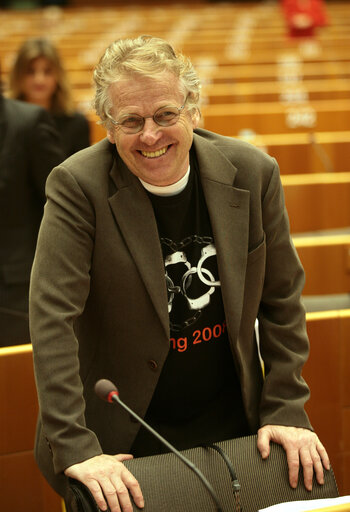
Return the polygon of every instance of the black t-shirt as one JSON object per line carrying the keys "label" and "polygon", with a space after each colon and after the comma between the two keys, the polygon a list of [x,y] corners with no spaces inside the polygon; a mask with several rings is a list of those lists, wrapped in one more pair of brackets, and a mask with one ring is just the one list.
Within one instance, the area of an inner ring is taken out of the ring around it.
{"label": "black t-shirt", "polygon": [[[211,442],[248,433],[242,401],[240,387],[227,334],[216,256],[216,251],[209,217],[196,165],[196,160],[192,154],[189,182],[179,195],[164,197],[149,194],[154,210],[164,258],[165,274],[168,292],[168,305],[170,328],[170,349],[147,413],[146,419],[180,449],[206,442]],[[141,456],[149,453],[144,444],[151,444],[150,453],[161,452],[142,431],[135,445]]]}

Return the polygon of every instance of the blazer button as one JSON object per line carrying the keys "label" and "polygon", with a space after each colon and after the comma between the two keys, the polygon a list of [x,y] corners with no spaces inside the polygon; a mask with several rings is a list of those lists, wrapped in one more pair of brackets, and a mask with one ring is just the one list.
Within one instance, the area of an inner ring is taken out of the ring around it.
{"label": "blazer button", "polygon": [[158,366],[157,362],[154,360],[150,360],[149,359],[148,364],[150,368],[151,369],[155,371],[156,369],[157,371]]}

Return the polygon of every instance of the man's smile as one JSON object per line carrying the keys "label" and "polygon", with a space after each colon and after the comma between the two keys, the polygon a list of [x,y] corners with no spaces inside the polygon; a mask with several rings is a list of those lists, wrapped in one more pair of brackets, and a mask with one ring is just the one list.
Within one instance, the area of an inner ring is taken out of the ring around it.
{"label": "man's smile", "polygon": [[170,147],[170,145],[168,146],[166,146],[158,150],[154,151],[140,151],[140,152],[144,157],[149,158],[154,158],[159,157],[163,155],[167,152]]}

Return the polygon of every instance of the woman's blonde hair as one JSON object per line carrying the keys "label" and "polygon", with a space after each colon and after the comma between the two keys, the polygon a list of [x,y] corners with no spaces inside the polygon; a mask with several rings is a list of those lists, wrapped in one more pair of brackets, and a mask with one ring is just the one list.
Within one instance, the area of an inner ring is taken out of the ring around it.
{"label": "woman's blonde hair", "polygon": [[47,59],[55,71],[57,80],[57,86],[52,98],[51,103],[50,111],[55,114],[70,114],[74,109],[74,105],[71,93],[71,89],[57,49],[49,40],[40,38],[26,40],[21,46],[18,52],[9,77],[9,93],[12,98],[26,101],[23,90],[23,79],[33,61],[38,58],[43,57]]}
{"label": "woman's blonde hair", "polygon": [[101,123],[108,129],[112,128],[111,113],[112,105],[109,92],[109,87],[120,80],[137,75],[154,79],[164,72],[170,72],[179,79],[180,85],[187,100],[186,107],[194,114],[199,114],[200,81],[189,58],[175,52],[171,45],[162,39],[144,35],[134,39],[116,40],[106,50],[95,69],[93,75],[96,89],[94,103],[95,110],[101,119]]}

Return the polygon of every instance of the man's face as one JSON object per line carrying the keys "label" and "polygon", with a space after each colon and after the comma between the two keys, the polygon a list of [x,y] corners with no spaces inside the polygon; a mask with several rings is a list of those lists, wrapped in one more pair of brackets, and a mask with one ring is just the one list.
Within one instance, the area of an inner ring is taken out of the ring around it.
{"label": "man's face", "polygon": [[[177,182],[186,174],[189,164],[189,150],[191,146],[193,137],[193,130],[197,124],[197,118],[193,118],[184,107],[175,125],[163,127],[156,124],[152,117],[146,119],[143,129],[135,134],[125,134],[119,125],[107,132],[110,142],[115,143],[119,154],[132,173],[146,182],[158,186],[166,186]],[[135,77],[115,83],[110,87],[110,95],[113,107],[111,113],[114,119],[118,121],[127,114],[137,114],[144,117],[152,116],[159,108],[173,106],[180,108],[185,103],[185,97],[180,91],[179,82],[170,72],[162,73],[156,80],[144,77]]]}

